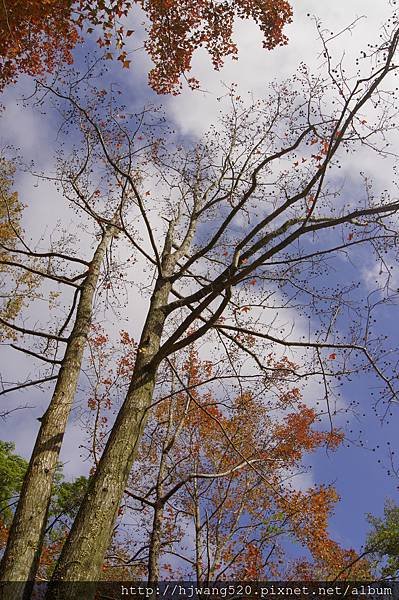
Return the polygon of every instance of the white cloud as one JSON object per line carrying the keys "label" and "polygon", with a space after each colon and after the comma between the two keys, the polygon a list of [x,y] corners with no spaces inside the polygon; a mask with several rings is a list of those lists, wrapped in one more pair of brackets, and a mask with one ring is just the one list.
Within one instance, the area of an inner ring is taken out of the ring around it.
{"label": "white cloud", "polygon": [[378,40],[381,25],[392,13],[392,9],[386,1],[359,0],[328,2],[320,2],[316,0],[293,0],[294,17],[293,23],[285,29],[289,39],[288,45],[269,52],[262,49],[262,36],[256,25],[250,21],[237,21],[235,29],[235,40],[239,48],[239,61],[227,59],[223,68],[218,72],[213,71],[209,57],[203,49],[194,56],[192,73],[200,80],[202,93],[186,89],[179,97],[168,99],[167,104],[169,114],[185,134],[200,135],[216,120],[220,107],[217,98],[226,94],[225,84],[229,85],[234,81],[238,86],[238,93],[243,94],[250,92],[262,97],[265,93],[267,84],[274,79],[283,79],[293,75],[301,62],[308,64],[313,70],[317,70],[323,60],[320,55],[321,47],[312,15],[320,18],[324,27],[335,34],[349,25],[358,17],[362,17],[353,30],[336,39],[333,48],[336,58],[343,56],[346,64],[353,68],[354,59],[359,56],[361,50],[366,49],[369,41],[373,43]]}

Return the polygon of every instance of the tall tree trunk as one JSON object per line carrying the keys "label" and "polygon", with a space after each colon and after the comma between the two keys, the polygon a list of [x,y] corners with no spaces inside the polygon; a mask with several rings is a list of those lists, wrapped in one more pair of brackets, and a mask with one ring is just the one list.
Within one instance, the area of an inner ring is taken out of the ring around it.
{"label": "tall tree trunk", "polygon": [[[51,401],[42,419],[40,428],[21,492],[20,498],[10,531],[8,542],[0,567],[0,580],[5,581],[33,581],[36,573],[41,551],[51,495],[52,485],[65,430],[75,394],[85,347],[91,323],[93,299],[97,284],[102,263],[107,249],[115,232],[115,227],[109,226],[105,231],[91,261],[88,274],[83,282],[74,325],[68,340],[65,353]],[[8,596],[6,587],[3,591],[3,600],[15,600],[20,597],[15,595],[15,590],[10,587]]]}
{"label": "tall tree trunk", "polygon": [[154,508],[154,512],[152,528],[150,539],[148,566],[148,583],[157,583],[159,579],[159,563],[162,535],[162,526],[164,514],[164,504],[161,502],[157,502]]}
{"label": "tall tree trunk", "polygon": [[153,396],[158,366],[153,364],[152,360],[159,350],[161,337],[166,317],[164,307],[167,302],[171,287],[170,282],[160,277],[157,282],[139,345],[136,362],[130,386],[125,400],[120,410],[95,474],[90,481],[88,490],[79,510],[68,538],[64,546],[48,592],[47,599],[69,600],[71,598],[89,600],[94,596],[94,588],[82,589],[76,582],[99,580],[105,554],[112,536],[115,519],[147,419]]}
{"label": "tall tree trunk", "polygon": [[[193,482],[194,490],[193,498],[194,504],[194,513],[193,511],[195,530],[195,564],[197,584],[201,584],[203,580],[203,576],[202,555],[203,551],[202,540],[202,532],[201,521],[200,506],[198,494],[198,483],[196,478]],[[196,471],[198,471],[198,463],[196,463]]]}
{"label": "tall tree trunk", "polygon": [[174,434],[170,439],[170,432],[172,424],[173,412],[173,400],[170,400],[169,407],[168,422],[165,440],[162,447],[156,485],[156,490],[153,520],[149,546],[148,571],[148,582],[155,583],[159,581],[159,563],[162,538],[162,528],[165,506],[165,501],[163,497],[164,493],[164,483],[167,472],[166,458],[170,449],[174,442],[176,436]]}

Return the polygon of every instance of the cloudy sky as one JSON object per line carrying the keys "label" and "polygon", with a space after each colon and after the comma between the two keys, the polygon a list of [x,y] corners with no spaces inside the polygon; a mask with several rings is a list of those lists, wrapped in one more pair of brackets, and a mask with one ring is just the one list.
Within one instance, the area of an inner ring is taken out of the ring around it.
{"label": "cloudy sky", "polygon": [[[182,136],[199,138],[216,119],[219,111],[226,108],[217,99],[226,94],[226,86],[234,82],[243,96],[249,93],[262,97],[267,91],[267,85],[276,78],[281,80],[293,75],[302,61],[318,73],[322,68],[321,48],[314,17],[319,18],[323,28],[333,36],[357,20],[356,26],[337,37],[332,47],[337,60],[342,58],[350,74],[356,72],[354,62],[369,42],[378,41],[382,25],[392,13],[392,8],[386,0],[336,0],[332,3],[313,0],[293,0],[294,21],[287,29],[289,45],[266,53],[261,46],[261,36],[255,25],[246,21],[236,23],[235,39],[239,48],[239,61],[228,60],[219,72],[212,71],[209,57],[201,50],[193,59],[193,74],[200,80],[201,89],[195,92],[185,88],[180,96],[157,99],[145,83],[150,61],[140,52],[132,52],[133,66],[130,71],[119,71],[113,76],[128,90],[127,97],[132,109],[150,101],[161,102],[174,126]],[[303,476],[302,486],[309,482],[334,483],[342,498],[331,524],[333,537],[346,546],[360,547],[366,530],[365,513],[381,514],[386,497],[397,498],[399,481],[387,476],[390,458],[387,442],[394,448],[398,408],[394,406],[391,422],[382,424],[373,415],[368,381],[359,382],[353,382],[342,391],[346,405],[359,401],[359,409],[354,416],[349,413],[348,430],[352,430],[350,448],[343,448],[333,455],[321,454],[309,459],[310,472]],[[26,108],[17,100],[30,89],[30,82],[25,79],[6,93],[6,110],[1,123],[0,142],[2,147],[8,143],[23,148],[25,162],[35,158],[39,168],[49,168],[53,163],[52,150],[56,134],[53,123],[31,107]],[[62,201],[50,183],[37,182],[31,175],[20,175],[17,189],[28,206],[24,221],[35,244],[41,239],[48,240],[58,220],[67,229],[73,218],[65,209]],[[41,415],[46,403],[46,394],[32,391],[7,398],[5,406],[12,407],[15,402],[35,407],[14,414],[0,425],[0,438],[16,441],[17,451],[28,457],[38,425],[36,418]],[[62,456],[67,477],[71,477],[85,471],[78,447],[81,437],[80,424],[72,420],[64,444]],[[3,350],[2,378],[16,381],[22,372],[26,377],[33,367],[27,358]],[[373,170],[376,190],[391,186],[392,181],[392,162],[388,160],[376,165],[365,165]],[[392,332],[396,311],[395,306],[381,315],[381,329]],[[146,299],[134,307],[137,329],[145,313]],[[366,262],[362,275],[366,289],[369,280],[374,279]],[[359,155],[351,162],[350,170],[365,166]],[[36,314],[35,319],[43,319],[45,314]],[[311,402],[311,388],[307,393]]]}

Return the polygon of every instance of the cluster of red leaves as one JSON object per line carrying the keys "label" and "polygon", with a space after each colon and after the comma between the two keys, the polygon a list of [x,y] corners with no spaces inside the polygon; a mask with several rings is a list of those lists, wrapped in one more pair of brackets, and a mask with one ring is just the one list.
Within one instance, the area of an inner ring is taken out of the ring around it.
{"label": "cluster of red leaves", "polygon": [[[292,10],[287,0],[227,0],[221,3],[217,3],[210,0],[140,0],[140,4],[148,16],[151,24],[146,48],[155,65],[150,74],[150,86],[159,93],[176,93],[181,87],[181,75],[190,71],[193,53],[200,47],[204,47],[210,54],[214,68],[218,69],[222,66],[224,58],[230,55],[237,57],[237,48],[232,39],[234,21],[236,17],[254,20],[264,34],[264,48],[271,49],[288,41],[282,32],[284,25],[291,20]],[[187,81],[193,87],[198,87],[198,81],[193,77]]]}
{"label": "cluster of red leaves", "polygon": [[[363,580],[372,578],[370,562],[364,558],[359,559],[357,553],[352,549],[343,548],[328,536],[327,529],[328,517],[339,497],[333,487],[320,487],[309,494],[309,491],[304,495],[300,492],[295,493],[296,497],[291,500],[292,506],[297,506],[296,514],[292,519],[296,535],[302,540],[311,553],[313,560],[300,559],[295,562],[290,574],[290,578],[304,581],[321,580],[327,581],[332,579],[343,580]],[[301,507],[305,504],[306,510]]]}
{"label": "cluster of red leaves", "polygon": [[38,574],[39,579],[47,580],[51,576],[61,551],[67,534],[67,530],[65,530],[60,537],[56,540],[50,543],[46,544],[43,548],[42,553],[40,557],[39,569]]}
{"label": "cluster of red leaves", "polygon": [[8,536],[8,529],[2,520],[0,518],[0,549],[6,548],[5,547],[7,542]]}
{"label": "cluster of red leaves", "polygon": [[[296,366],[290,361],[269,355],[269,364],[273,369],[269,382],[277,398],[273,394],[260,397],[250,391],[243,391],[232,399],[230,408],[226,402],[220,403],[208,388],[200,385],[215,376],[215,367],[208,361],[201,361],[195,349],[191,348],[179,369],[181,378],[190,390],[190,404],[185,391],[154,407],[152,428],[173,421],[173,429],[180,426],[182,415],[186,412],[178,443],[172,446],[171,462],[181,469],[180,477],[184,479],[186,472],[228,473],[226,478],[218,478],[216,484],[208,487],[200,502],[210,503],[206,510],[223,515],[217,518],[218,538],[217,562],[212,568],[217,570],[229,564],[228,576],[236,580],[260,580],[271,575],[276,578],[303,579],[324,579],[320,575],[340,572],[342,566],[357,557],[353,551],[341,548],[330,536],[328,529],[328,519],[339,497],[332,486],[315,486],[304,491],[293,489],[286,481],[288,473],[295,474],[305,454],[323,446],[335,449],[342,441],[343,435],[339,430],[323,431],[315,411],[301,402],[301,391],[297,388],[290,388],[288,376]],[[288,533],[311,553],[312,560],[295,561],[288,572],[286,551],[277,544],[275,554],[265,567],[264,536],[280,536]],[[142,444],[138,460],[149,460],[155,464],[160,459],[153,439]],[[176,539],[176,511],[172,507],[164,519],[165,539]],[[179,500],[188,514],[193,514],[193,495],[189,494]],[[235,468],[243,457],[254,462],[245,467]],[[168,576],[175,579],[182,575],[169,565]],[[245,527],[241,528],[236,515],[245,512]],[[277,407],[282,414],[275,420],[270,416]],[[257,530],[260,513],[265,530]],[[170,413],[172,400],[175,405]]]}
{"label": "cluster of red leaves", "polygon": [[359,581],[372,579],[372,570],[370,562],[365,558],[360,558],[355,550],[341,548],[334,540],[329,539],[324,541],[323,550],[315,555],[313,561],[302,559],[297,560],[291,569],[290,578],[295,580],[308,581],[320,580],[325,581],[335,580],[340,581]]}
{"label": "cluster of red leaves", "polygon": [[39,76],[47,72],[52,72],[60,61],[69,63],[73,62],[71,52],[79,38],[78,32],[71,19],[71,1],[65,0],[4,0],[0,5],[0,89],[17,78],[20,73]]}
{"label": "cluster of red leaves", "polygon": [[297,404],[297,411],[287,415],[284,420],[283,424],[276,427],[275,436],[279,441],[277,448],[277,455],[288,461],[296,461],[301,459],[304,451],[309,451],[326,444],[330,449],[335,449],[342,443],[343,437],[343,433],[335,429],[328,431],[320,431],[312,429],[312,425],[317,421],[317,413],[312,409],[303,404]]}
{"label": "cluster of red leaves", "polygon": [[[209,0],[79,0],[74,3],[69,0],[4,0],[0,5],[0,88],[15,79],[20,72],[38,76],[53,71],[58,61],[72,62],[71,51],[79,39],[79,31],[89,33],[100,30],[98,44],[106,49],[108,59],[113,57],[111,50],[114,46],[118,53],[117,59],[127,68],[131,65],[125,48],[126,40],[135,31],[125,28],[122,20],[128,16],[134,5],[139,6],[146,14],[148,21],[148,37],[145,46],[155,66],[149,74],[150,85],[158,93],[178,93],[181,87],[181,77],[190,71],[193,53],[202,46],[210,53],[215,70],[220,68],[226,55],[237,56],[237,48],[232,40],[233,26],[235,17],[254,20],[264,34],[264,47],[269,50],[288,41],[282,32],[285,24],[291,21],[292,11],[287,0],[226,0],[220,3]],[[198,87],[198,80],[189,77],[188,82],[192,87]]]}
{"label": "cluster of red leaves", "polygon": [[246,581],[257,581],[261,579],[263,572],[263,559],[261,551],[258,546],[252,543],[249,543],[246,548],[243,559],[244,567],[242,579]]}

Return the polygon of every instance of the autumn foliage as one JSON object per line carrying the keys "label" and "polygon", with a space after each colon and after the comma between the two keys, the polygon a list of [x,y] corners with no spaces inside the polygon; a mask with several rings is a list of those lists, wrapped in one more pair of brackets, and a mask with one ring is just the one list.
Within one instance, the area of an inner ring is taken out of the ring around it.
{"label": "autumn foliage", "polygon": [[21,225],[23,206],[19,199],[18,195],[13,189],[14,168],[11,162],[0,156],[0,340],[15,338],[15,333],[8,328],[5,321],[13,320],[19,313],[23,305],[27,303],[29,293],[33,293],[35,280],[31,273],[19,273],[11,276],[10,264],[15,260],[14,249],[17,242],[22,233]]}
{"label": "autumn foliage", "polygon": [[[239,17],[245,19],[253,19],[264,34],[264,48],[271,49],[288,41],[282,32],[283,26],[290,21],[292,12],[289,3],[285,0],[231,0],[219,3],[208,0],[186,0],[182,1],[170,0],[141,0],[140,4],[149,17],[151,24],[146,47],[155,65],[150,74],[150,85],[158,92],[163,93],[178,89],[181,75],[190,71],[192,55],[197,48],[202,47],[206,48],[211,56],[214,68],[218,69],[222,66],[224,58],[229,55],[237,58],[237,46],[232,40],[234,18]],[[198,85],[197,79],[191,78],[188,82],[194,86]]]}
{"label": "autumn foliage", "polygon": [[[168,390],[168,370],[163,371],[159,386],[167,396],[158,395],[119,513],[139,520],[142,536],[146,531],[142,550],[133,530],[118,528],[120,540],[126,539],[105,565],[108,574],[119,568],[124,546],[123,561],[135,547],[134,567],[142,578],[155,574],[147,569],[147,549],[151,548],[149,563],[156,561],[164,578],[191,578],[195,572],[197,580],[227,577],[239,580],[258,580],[276,578],[322,579],[338,575],[357,556],[354,551],[341,548],[330,536],[328,529],[329,518],[339,497],[332,486],[312,486],[303,491],[296,489],[295,478],[301,469],[304,456],[324,446],[332,451],[341,444],[343,437],[341,430],[323,430],[316,411],[303,403],[300,390],[286,383],[287,372],[295,366],[290,361],[269,356],[269,365],[275,368],[270,380],[270,394],[258,396],[251,389],[222,399],[211,383],[216,371],[211,361],[200,359],[196,350],[192,347],[186,355],[175,361],[176,374],[172,376],[172,389]],[[134,342],[125,332],[121,333],[122,350],[116,351],[100,326],[94,325],[90,339],[91,353],[92,393],[88,401],[87,430],[89,438],[86,448],[95,465],[106,440],[118,397],[128,382],[127,373],[136,351]],[[282,541],[287,539],[304,548],[310,558],[292,561]],[[195,565],[194,572],[168,559],[181,554]],[[363,577],[368,564],[363,560],[351,573]],[[187,527],[192,527],[194,539],[190,544],[184,538]],[[206,539],[213,540],[211,549],[207,548]],[[193,473],[204,474],[194,478]]]}
{"label": "autumn foliage", "polygon": [[71,2],[63,0],[14,0],[10,2],[6,0],[0,6],[0,87],[15,80],[19,74],[39,75],[53,71],[60,60],[69,63],[73,60],[71,51],[79,39],[78,32],[71,19]]}
{"label": "autumn foliage", "polygon": [[[0,87],[15,80],[18,74],[40,75],[53,72],[59,61],[70,63],[72,59],[72,50],[84,34],[94,32],[99,46],[105,48],[107,58],[117,58],[124,67],[129,67],[130,61],[125,47],[126,41],[135,31],[126,27],[125,23],[135,5],[143,10],[147,19],[147,39],[144,45],[154,64],[149,76],[150,85],[158,93],[177,92],[181,86],[181,77],[190,71],[193,53],[202,46],[209,52],[215,69],[220,68],[226,56],[237,57],[237,47],[232,38],[235,17],[254,20],[264,35],[264,47],[268,50],[285,43],[287,39],[282,31],[285,24],[291,21],[292,10],[287,0],[230,0],[220,3],[209,0],[98,0],[94,2],[83,0],[76,2],[61,0],[4,0],[0,5]],[[191,77],[187,82],[193,87],[198,86],[198,81]]]}

